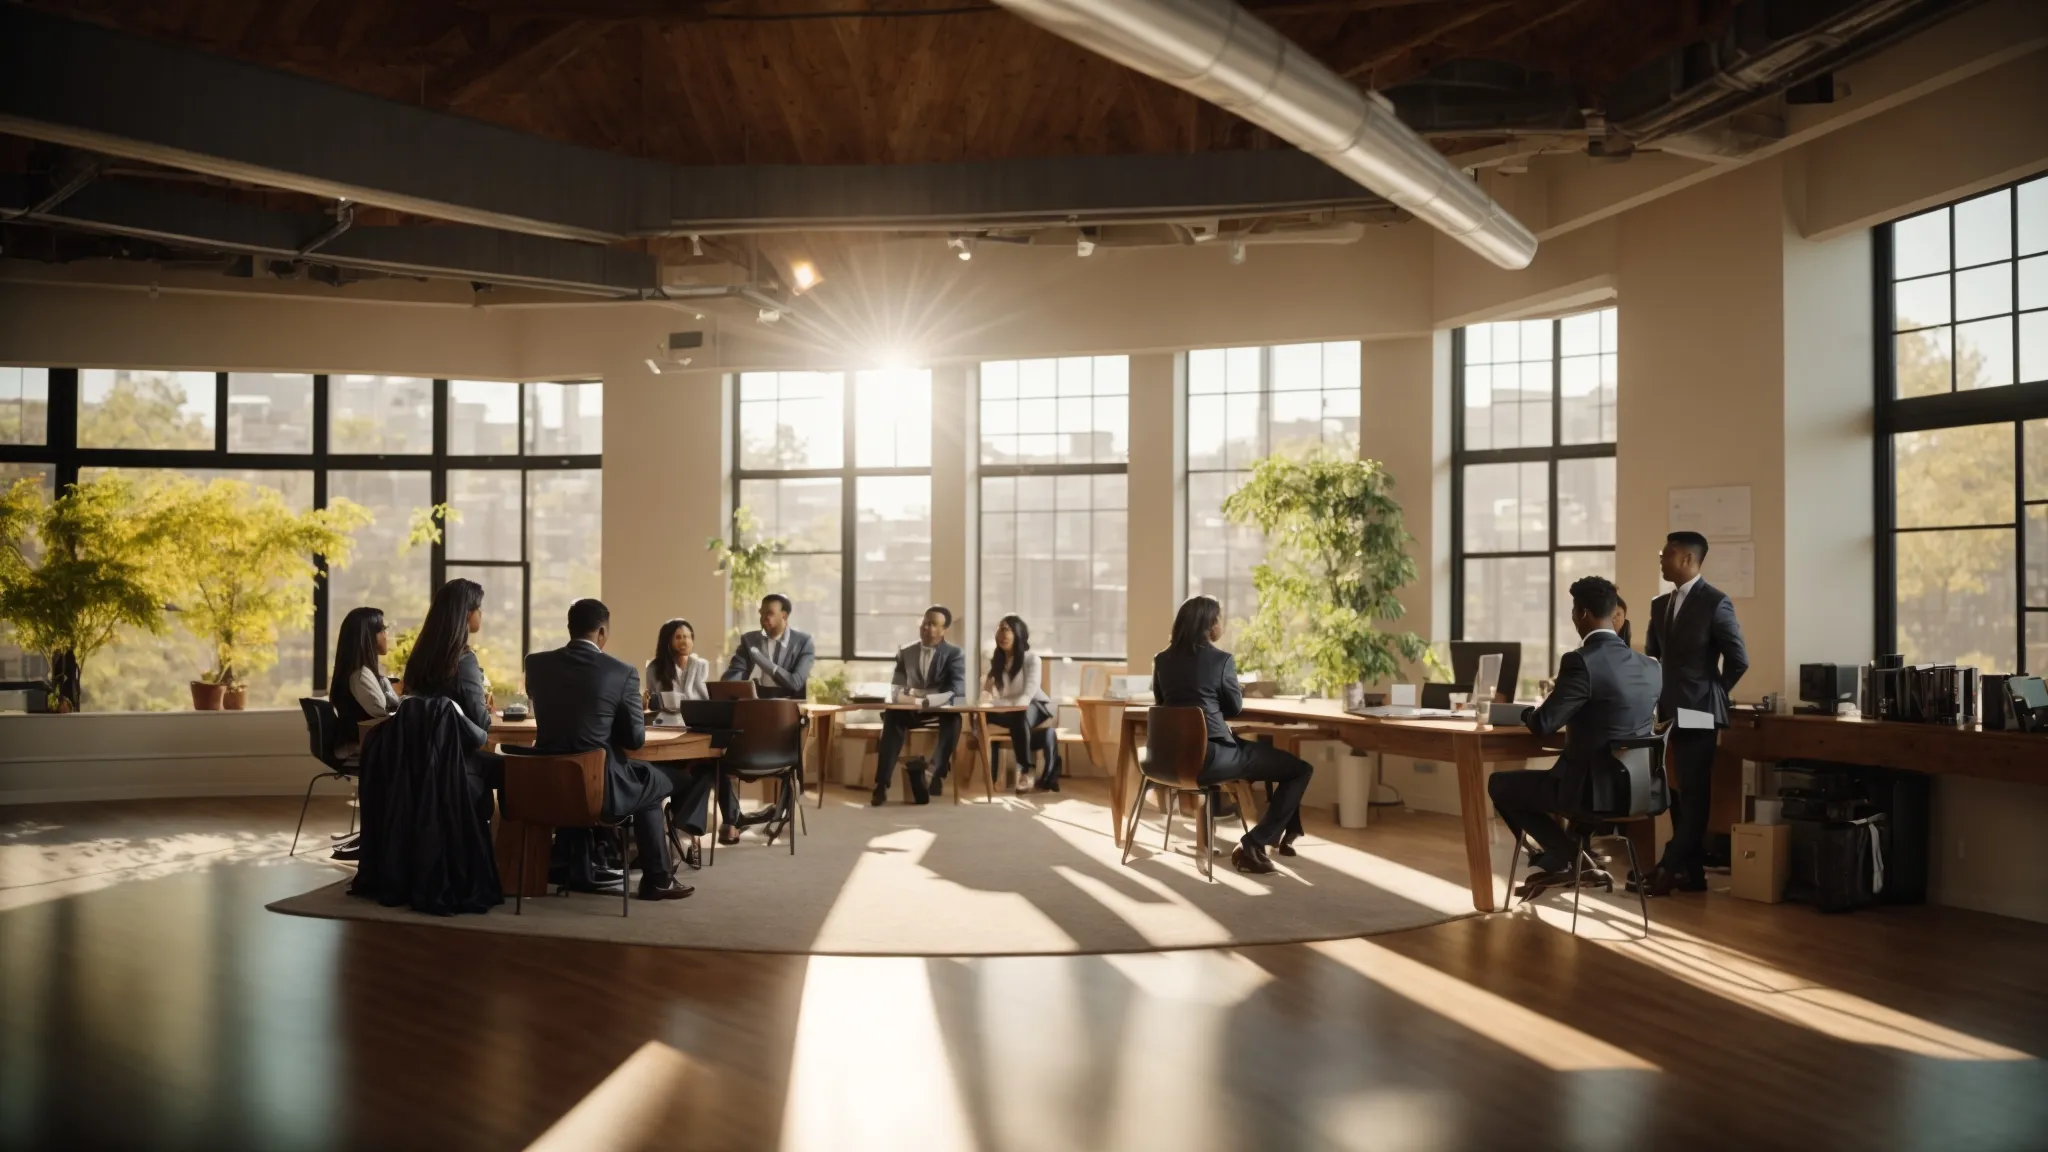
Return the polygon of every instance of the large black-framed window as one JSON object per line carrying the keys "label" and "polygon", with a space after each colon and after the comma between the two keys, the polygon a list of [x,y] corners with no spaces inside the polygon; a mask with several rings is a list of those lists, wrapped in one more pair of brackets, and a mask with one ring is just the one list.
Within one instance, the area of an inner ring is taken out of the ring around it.
{"label": "large black-framed window", "polygon": [[1265,559],[1265,540],[1256,528],[1232,524],[1223,516],[1223,502],[1249,479],[1253,467],[1268,455],[1297,453],[1320,448],[1356,456],[1360,447],[1362,347],[1359,341],[1332,342],[1194,350],[1187,353],[1186,500],[1186,548],[1188,595],[1209,594],[1220,600],[1227,622],[1249,619],[1257,608],[1252,572]]}
{"label": "large black-framed window", "polygon": [[1573,645],[1567,604],[1569,584],[1584,575],[1614,575],[1616,414],[1618,383],[1617,309],[1611,307],[1550,319],[1476,324],[1453,332],[1453,499],[1452,634],[1458,639],[1519,641],[1523,647],[1520,692],[1528,695]]}
{"label": "large black-framed window", "polygon": [[979,615],[989,633],[1003,614],[1016,613],[1030,626],[1033,649],[1066,659],[1123,661],[1127,654],[1128,574],[1129,357],[1112,355],[983,362],[978,372],[980,519]]}
{"label": "large black-framed window", "polygon": [[[252,684],[251,707],[288,707],[309,688],[325,689],[334,629],[350,606],[368,603],[384,609],[394,631],[418,626],[434,587],[450,576],[469,576],[486,586],[485,628],[476,641],[495,687],[515,689],[524,652],[558,640],[569,601],[595,592],[601,567],[602,385],[595,382],[501,382],[338,374],[207,372],[130,369],[0,368],[0,482],[41,474],[49,492],[108,471],[146,481],[163,475],[241,479],[278,491],[290,505],[312,509],[345,497],[370,509],[375,521],[358,533],[353,562],[314,585],[314,620],[280,636],[278,664]],[[203,644],[174,627],[165,637],[125,636],[86,666],[84,688],[89,711],[179,708],[185,682],[207,665]],[[46,670],[0,640],[0,708],[18,708]],[[406,548],[411,522],[438,503],[454,509],[440,544]]]}
{"label": "large black-framed window", "polygon": [[737,375],[733,410],[734,506],[751,512],[764,536],[783,541],[773,588],[793,600],[793,627],[811,633],[821,660],[887,659],[916,638],[916,627],[931,599],[932,524],[931,509],[932,378],[928,368],[887,368],[862,371],[747,372]]}
{"label": "large black-framed window", "polygon": [[2048,176],[2037,176],[1882,225],[1873,234],[1876,329],[1877,638],[1881,650],[1902,653],[1908,662],[1976,665],[1988,672],[2048,672]]}

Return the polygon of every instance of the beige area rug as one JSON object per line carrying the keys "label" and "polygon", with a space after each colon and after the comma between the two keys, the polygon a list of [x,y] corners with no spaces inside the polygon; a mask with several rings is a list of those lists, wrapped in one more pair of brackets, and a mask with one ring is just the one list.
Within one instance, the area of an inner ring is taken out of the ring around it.
{"label": "beige area rug", "polygon": [[[683,877],[697,892],[682,902],[633,903],[630,916],[621,917],[618,899],[589,895],[531,898],[517,917],[511,901],[487,914],[439,918],[347,896],[347,880],[272,904],[270,910],[304,916],[437,925],[457,929],[715,950],[846,955],[1002,955],[1100,953],[1311,941],[1393,932],[1435,924],[1473,913],[1465,888],[1385,858],[1310,836],[1276,876],[1241,876],[1219,855],[1213,883],[1200,877],[1191,850],[1192,822],[1176,818],[1172,851],[1162,854],[1158,813],[1148,813],[1129,866],[1120,865],[1105,804],[1069,795],[873,808],[847,803],[806,810],[809,827],[794,856],[751,833],[740,846],[719,848],[716,865]],[[1232,821],[1218,839],[1234,845],[1238,825]]]}

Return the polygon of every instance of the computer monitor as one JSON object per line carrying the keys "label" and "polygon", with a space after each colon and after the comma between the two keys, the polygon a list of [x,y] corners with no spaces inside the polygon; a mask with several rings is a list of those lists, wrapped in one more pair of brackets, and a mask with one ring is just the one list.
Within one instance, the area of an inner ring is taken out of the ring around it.
{"label": "computer monitor", "polygon": [[1481,657],[1490,654],[1498,654],[1501,658],[1500,675],[1496,682],[1496,690],[1511,701],[1518,690],[1521,642],[1485,641],[1452,641],[1450,645],[1453,684],[1464,686],[1472,685],[1478,673]]}

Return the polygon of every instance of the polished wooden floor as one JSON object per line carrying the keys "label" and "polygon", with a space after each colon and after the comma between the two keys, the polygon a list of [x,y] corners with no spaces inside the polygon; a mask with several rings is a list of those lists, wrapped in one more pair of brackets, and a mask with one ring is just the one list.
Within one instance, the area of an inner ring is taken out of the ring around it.
{"label": "polished wooden floor", "polygon": [[[0,809],[0,1145],[9,1148],[518,1149],[544,1137],[556,1148],[1418,1149],[1675,1148],[2045,1149],[2048,1135],[2048,926],[1929,906],[1835,916],[1708,895],[1653,902],[1657,933],[1645,943],[1617,906],[1597,908],[1571,937],[1557,908],[1465,920],[1359,942],[1127,956],[955,960],[774,957],[618,946],[272,915],[264,903],[333,880],[331,866],[281,859],[297,804],[253,798]],[[1464,864],[1455,819],[1399,814],[1347,839],[1420,872],[1458,881]],[[308,825],[317,853],[346,810],[329,801]]]}

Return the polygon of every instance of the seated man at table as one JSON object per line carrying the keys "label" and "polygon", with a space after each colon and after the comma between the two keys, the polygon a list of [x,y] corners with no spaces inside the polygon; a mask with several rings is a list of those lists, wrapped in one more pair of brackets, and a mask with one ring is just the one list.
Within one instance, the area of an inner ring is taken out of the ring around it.
{"label": "seated man at table", "polygon": [[770,593],[762,598],[759,608],[760,629],[743,634],[721,679],[727,681],[754,680],[759,696],[804,699],[807,694],[808,677],[815,661],[815,647],[811,635],[790,628],[791,601],[782,593]]}
{"label": "seated man at table", "polygon": [[1488,794],[1511,831],[1531,836],[1542,850],[1532,858],[1533,871],[1520,895],[1531,896],[1545,888],[1570,883],[1575,843],[1556,820],[1557,813],[1586,815],[1614,811],[1623,805],[1625,772],[1608,750],[1615,740],[1652,735],[1663,674],[1658,662],[1629,648],[1616,632],[1620,609],[1616,587],[1605,578],[1590,575],[1571,584],[1572,623],[1582,638],[1582,647],[1562,655],[1554,688],[1540,706],[1523,710],[1523,724],[1539,736],[1565,731],[1566,744],[1552,769],[1496,772],[1488,781]]}
{"label": "seated man at table", "polygon": [[[961,649],[944,641],[953,613],[941,605],[928,608],[919,627],[920,642],[900,650],[892,680],[899,703],[916,703],[946,697],[938,703],[960,703],[965,692],[965,660]],[[962,716],[957,712],[932,713],[890,710],[883,712],[883,729],[878,748],[876,784],[871,799],[875,806],[885,805],[896,762],[911,729],[937,726],[938,737],[933,759],[929,795],[942,795],[952,753],[959,740]],[[912,791],[917,803],[924,803],[929,796],[922,780],[913,776]]]}
{"label": "seated man at table", "polygon": [[[535,751],[543,753],[575,753],[603,748],[607,754],[603,817],[616,821],[631,813],[642,873],[638,894],[642,900],[672,900],[690,896],[694,889],[677,882],[669,855],[661,802],[670,797],[694,837],[703,834],[702,817],[714,773],[708,766],[694,762],[655,765],[628,759],[626,753],[639,748],[646,740],[638,673],[632,665],[603,653],[609,636],[609,610],[596,599],[579,599],[568,611],[569,643],[559,650],[529,654],[524,665],[536,723]],[[571,887],[602,890],[589,873],[588,852],[570,849]],[[588,842],[586,833],[571,839]]]}

